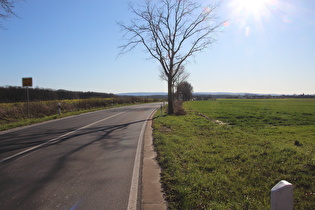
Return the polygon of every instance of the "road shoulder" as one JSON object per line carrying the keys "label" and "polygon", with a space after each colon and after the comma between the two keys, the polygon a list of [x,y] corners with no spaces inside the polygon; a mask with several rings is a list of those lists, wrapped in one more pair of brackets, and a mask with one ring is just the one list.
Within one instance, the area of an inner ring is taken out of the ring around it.
{"label": "road shoulder", "polygon": [[144,141],[143,159],[142,178],[142,192],[141,205],[141,209],[148,210],[166,210],[167,208],[166,202],[164,198],[160,181],[160,176],[161,170],[156,160],[157,155],[155,151],[153,146],[152,127],[152,122],[153,114],[147,124],[145,132]]}

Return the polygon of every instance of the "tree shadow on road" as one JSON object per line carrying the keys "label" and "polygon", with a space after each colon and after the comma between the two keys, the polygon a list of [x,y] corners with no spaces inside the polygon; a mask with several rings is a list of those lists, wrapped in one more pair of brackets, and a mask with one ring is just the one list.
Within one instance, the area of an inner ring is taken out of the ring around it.
{"label": "tree shadow on road", "polygon": [[[127,127],[140,123],[144,123],[146,120],[137,121],[121,124],[101,127],[103,126],[80,129],[74,132],[69,135],[56,139],[53,141],[42,140],[34,141],[27,141],[34,136],[21,136],[22,141],[20,142],[17,140],[10,143],[8,139],[0,144],[1,148],[0,152],[9,151],[13,151],[34,146],[43,144],[43,145],[30,152],[35,152],[40,149],[47,148],[55,149],[55,147],[61,146],[65,146],[64,144],[71,140],[76,143],[71,145],[71,149],[60,155],[55,158],[44,176],[40,177],[27,186],[27,189],[22,190],[18,185],[16,190],[21,190],[15,198],[19,200],[15,205],[19,208],[28,205],[34,197],[40,193],[42,189],[59,177],[62,176],[61,172],[69,161],[75,154],[88,148],[96,143],[101,143],[103,150],[107,149],[116,151],[130,149],[131,145],[123,145],[123,148],[120,144],[121,139],[110,137],[113,132],[120,130],[127,129]],[[13,179],[10,174],[6,174],[5,169],[14,159],[11,160],[2,164],[1,168],[2,172],[0,172],[1,177],[0,184],[1,192],[10,191],[5,188],[10,188],[10,183],[4,183]],[[65,130],[43,134],[38,134],[37,139],[42,139],[43,135],[47,135],[51,134],[59,136],[65,133],[73,132],[72,128]],[[78,141],[74,141],[75,139],[90,135],[90,138],[85,139],[82,144]],[[26,177],[19,176],[18,179],[25,179],[25,183],[29,182]],[[45,161],[45,157],[41,160],[36,161]],[[14,196],[12,195],[4,195],[7,196]],[[20,180],[19,183],[24,182]],[[2,200],[0,195],[0,201]]]}

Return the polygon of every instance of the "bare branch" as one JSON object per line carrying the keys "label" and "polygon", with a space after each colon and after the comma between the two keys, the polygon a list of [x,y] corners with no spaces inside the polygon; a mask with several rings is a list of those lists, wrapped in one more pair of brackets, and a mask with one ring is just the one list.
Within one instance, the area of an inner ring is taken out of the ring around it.
{"label": "bare branch", "polygon": [[[11,15],[17,16],[16,15],[13,11],[14,5],[13,6],[13,1],[5,0],[0,0],[0,19],[6,19]],[[0,28],[5,29],[1,26],[0,24]]]}
{"label": "bare branch", "polygon": [[[215,35],[217,30],[224,22],[218,23],[215,14],[218,4],[209,6],[205,9],[195,1],[191,0],[146,0],[144,4],[137,9],[132,5],[130,5],[131,12],[136,16],[130,21],[129,25],[122,23],[118,24],[125,33],[124,36],[126,43],[120,46],[120,55],[130,51],[139,45],[144,47],[151,57],[155,59],[160,63],[162,68],[160,77],[164,80],[167,80],[169,85],[174,85],[174,81],[181,77],[184,66],[188,59],[195,54],[204,50],[215,41]],[[174,87],[169,87],[170,92]]]}
{"label": "bare branch", "polygon": [[13,5],[13,1],[4,0],[0,0],[0,18],[6,19],[4,18],[6,18],[10,15],[15,15],[13,11],[14,6]]}

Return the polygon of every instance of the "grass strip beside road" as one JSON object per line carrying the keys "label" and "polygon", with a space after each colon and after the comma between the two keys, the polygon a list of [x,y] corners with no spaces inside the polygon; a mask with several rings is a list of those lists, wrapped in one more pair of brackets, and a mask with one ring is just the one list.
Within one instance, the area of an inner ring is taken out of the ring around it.
{"label": "grass strip beside road", "polygon": [[11,129],[30,125],[47,121],[57,119],[86,113],[106,109],[118,107],[131,105],[135,105],[135,103],[131,103],[133,104],[116,104],[112,106],[105,107],[101,107],[88,109],[78,110],[80,111],[74,111],[62,112],[61,115],[57,114],[41,117],[25,119],[20,119],[15,122],[3,124],[0,124],[0,131],[3,131]]}
{"label": "grass strip beside road", "polygon": [[[184,102],[184,107],[188,114],[184,116],[171,116],[157,117],[154,121],[154,144],[158,154],[158,161],[162,168],[161,179],[170,209],[270,209],[270,189],[281,180],[286,180],[294,185],[294,203],[295,209],[314,209],[315,201],[315,100],[298,100],[227,100]],[[230,124],[223,125],[213,121],[219,120]]]}

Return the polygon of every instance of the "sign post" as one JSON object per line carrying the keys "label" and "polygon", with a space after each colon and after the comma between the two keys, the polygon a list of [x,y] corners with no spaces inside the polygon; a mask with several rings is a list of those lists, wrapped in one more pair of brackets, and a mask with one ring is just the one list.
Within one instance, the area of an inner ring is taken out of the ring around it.
{"label": "sign post", "polygon": [[22,83],[23,87],[26,87],[27,91],[27,112],[28,118],[30,117],[29,106],[29,87],[32,87],[33,83],[32,78],[22,78]]}

